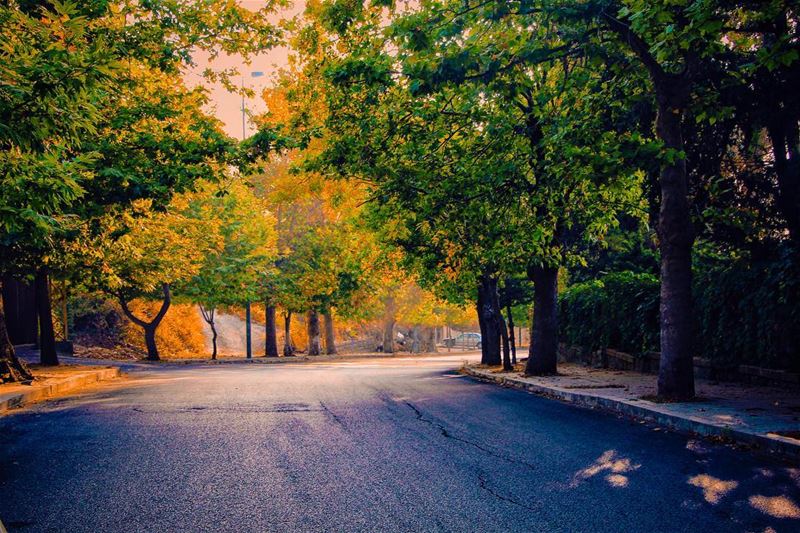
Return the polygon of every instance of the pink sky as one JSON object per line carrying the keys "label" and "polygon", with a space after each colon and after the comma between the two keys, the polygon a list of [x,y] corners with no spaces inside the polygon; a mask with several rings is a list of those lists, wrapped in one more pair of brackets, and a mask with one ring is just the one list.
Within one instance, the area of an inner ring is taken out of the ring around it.
{"label": "pink sky", "polygon": [[[244,84],[254,90],[256,96],[245,99],[245,106],[249,113],[257,114],[265,111],[266,107],[260,96],[262,90],[270,84],[273,76],[277,69],[287,64],[288,50],[281,46],[251,59],[251,64],[247,65],[241,56],[224,54],[209,62],[207,54],[197,54],[194,58],[196,66],[184,74],[184,80],[191,87],[202,83],[209,89],[210,109],[224,124],[226,133],[238,139],[242,139],[242,123],[241,96],[229,92],[220,84],[210,84],[199,75],[207,68],[220,69],[235,67],[244,75]],[[291,7],[276,14],[272,22],[291,17],[302,12],[305,2],[301,0],[295,0]],[[264,1],[252,0],[239,0],[240,5],[255,11],[264,5]],[[249,74],[254,71],[264,72],[264,77],[252,78]],[[249,137],[255,130],[247,120],[246,132]]]}

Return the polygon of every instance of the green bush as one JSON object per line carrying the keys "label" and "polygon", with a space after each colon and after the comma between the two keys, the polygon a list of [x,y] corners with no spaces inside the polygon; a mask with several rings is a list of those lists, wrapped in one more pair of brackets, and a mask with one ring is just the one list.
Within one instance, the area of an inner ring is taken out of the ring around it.
{"label": "green bush", "polygon": [[566,289],[560,297],[561,325],[562,338],[566,343],[596,349],[603,347],[612,347],[622,351],[636,354],[658,349],[659,337],[658,311],[659,299],[659,283],[657,277],[650,274],[625,271],[605,275],[598,279],[576,284]]}
{"label": "green bush", "polygon": [[[800,371],[800,269],[791,252],[786,249],[779,257],[758,261],[697,259],[694,272],[695,356],[707,357],[723,365],[749,364]],[[560,317],[562,342],[592,349],[608,347],[634,354],[659,350],[659,283],[656,276],[625,271],[605,275],[597,279],[572,285],[560,295]]]}
{"label": "green bush", "polygon": [[789,250],[784,250],[778,258],[754,262],[738,261],[700,262],[695,271],[694,295],[695,299],[697,354],[725,364],[747,364],[800,371],[800,304],[800,271],[797,261]]}

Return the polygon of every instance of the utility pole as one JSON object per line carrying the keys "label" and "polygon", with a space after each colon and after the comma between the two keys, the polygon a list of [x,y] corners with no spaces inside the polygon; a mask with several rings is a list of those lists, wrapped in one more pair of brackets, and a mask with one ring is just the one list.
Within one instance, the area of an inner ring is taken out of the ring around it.
{"label": "utility pole", "polygon": [[[251,317],[251,303],[248,298],[246,305],[246,359],[252,359],[252,343],[251,341],[252,337],[251,332],[252,328]],[[242,123],[242,143],[246,138],[246,116],[245,97],[243,83],[243,74],[241,80],[241,101]]]}
{"label": "utility pole", "polygon": [[249,299],[246,304],[246,355],[247,359],[252,359],[251,324],[251,304]]}
{"label": "utility pole", "polygon": [[244,141],[246,137],[246,116],[245,97],[243,83],[243,74],[241,77],[241,101],[242,123],[242,141]]}
{"label": "utility pole", "polygon": [[[246,305],[246,359],[252,359],[252,331],[251,308],[251,303],[248,298]],[[242,143],[246,138],[246,111],[244,87],[244,77],[242,73],[241,78],[241,100],[242,122]],[[250,77],[259,77],[263,76],[263,72],[257,71],[250,72]]]}

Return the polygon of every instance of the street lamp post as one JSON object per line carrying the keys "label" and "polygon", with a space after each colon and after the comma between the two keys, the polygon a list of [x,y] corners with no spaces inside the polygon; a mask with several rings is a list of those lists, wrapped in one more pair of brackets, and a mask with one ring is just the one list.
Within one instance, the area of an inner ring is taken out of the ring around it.
{"label": "street lamp post", "polygon": [[[251,308],[251,303],[248,299],[246,303],[246,359],[252,359],[252,331]],[[242,75],[241,80],[241,100],[242,122],[242,141],[244,141],[246,137],[246,109],[244,89],[244,78]],[[253,78],[261,77],[265,74],[260,71],[252,71],[249,75]]]}

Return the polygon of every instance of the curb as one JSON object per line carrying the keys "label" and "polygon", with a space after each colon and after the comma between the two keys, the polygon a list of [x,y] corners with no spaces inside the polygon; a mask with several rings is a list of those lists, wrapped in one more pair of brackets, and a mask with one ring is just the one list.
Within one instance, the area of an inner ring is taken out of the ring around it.
{"label": "curb", "polygon": [[16,394],[12,396],[0,400],[0,417],[10,410],[20,408],[30,403],[45,400],[59,394],[63,394],[82,387],[98,382],[113,379],[119,377],[121,373],[119,368],[114,367],[91,371],[87,371],[47,385],[39,386],[34,385],[32,390]]}
{"label": "curb", "polygon": [[549,387],[499,375],[465,366],[461,370],[466,374],[476,379],[522,390],[541,396],[562,401],[580,407],[591,409],[599,409],[629,416],[636,419],[654,423],[680,433],[719,438],[725,441],[731,441],[796,460],[800,459],[800,442],[782,437],[746,431],[712,423],[698,418],[681,416],[664,411],[659,405],[644,400],[634,401],[611,399],[590,394],[567,391],[556,387]]}
{"label": "curb", "polygon": [[303,362],[321,362],[342,361],[377,358],[380,359],[390,359],[398,357],[403,354],[345,354],[341,355],[321,355],[317,356],[299,355],[292,356],[270,357],[259,356],[248,359],[241,357],[223,357],[215,360],[198,358],[192,359],[163,359],[159,361],[138,360],[132,363],[157,366],[162,365],[206,365],[210,366],[219,365],[246,364],[266,365],[281,364],[287,364]]}

